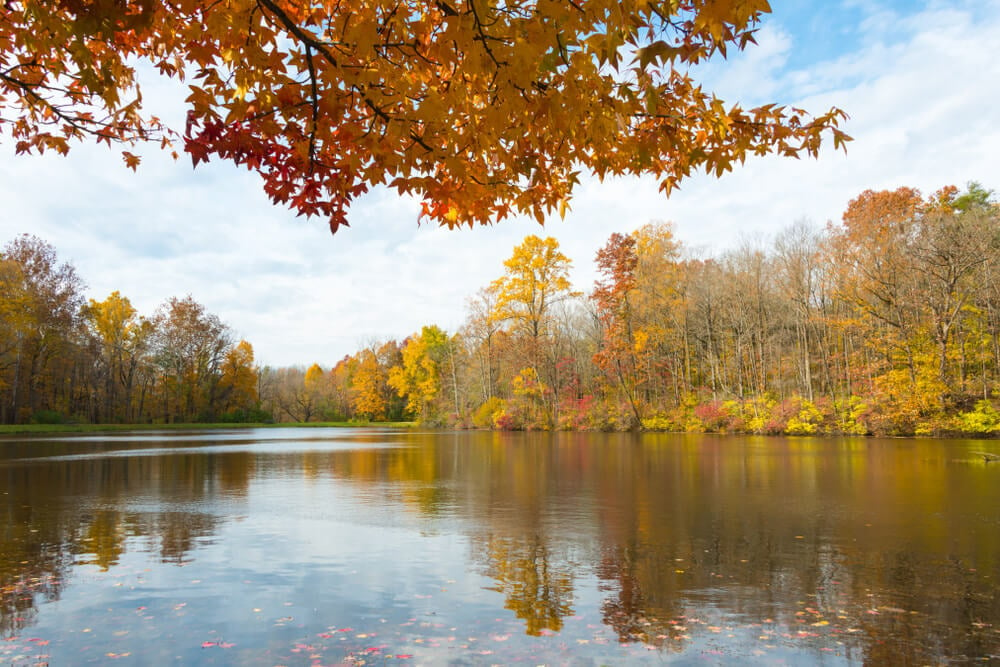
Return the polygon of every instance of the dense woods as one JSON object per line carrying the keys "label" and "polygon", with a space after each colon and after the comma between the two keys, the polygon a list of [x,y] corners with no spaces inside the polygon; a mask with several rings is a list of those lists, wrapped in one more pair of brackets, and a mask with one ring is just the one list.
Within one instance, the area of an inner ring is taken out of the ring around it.
{"label": "dense woods", "polygon": [[249,342],[236,342],[227,326],[191,298],[171,298],[149,317],[138,316],[126,297],[114,292],[102,301],[84,301],[81,281],[71,266],[59,263],[51,245],[23,236],[5,246],[0,266],[3,294],[0,315],[0,408],[5,423],[57,419],[101,422],[238,421],[416,420],[429,425],[509,429],[635,429],[806,434],[814,433],[889,434],[991,433],[1000,431],[1000,415],[994,405],[1000,383],[1000,210],[990,191],[972,183],[963,191],[950,186],[927,196],[912,188],[862,193],[849,203],[841,221],[821,228],[797,221],[769,240],[751,240],[711,257],[684,247],[668,223],[649,223],[631,234],[613,233],[593,257],[599,278],[593,286],[573,286],[569,279],[572,263],[553,238],[526,237],[503,265],[501,274],[467,301],[464,326],[451,333],[431,323],[401,340],[374,341],[331,367],[258,368]]}

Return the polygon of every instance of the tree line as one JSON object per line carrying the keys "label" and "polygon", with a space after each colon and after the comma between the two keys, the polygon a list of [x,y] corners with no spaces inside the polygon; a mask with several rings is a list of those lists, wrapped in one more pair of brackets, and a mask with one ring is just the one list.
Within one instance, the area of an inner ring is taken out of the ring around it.
{"label": "tree line", "polygon": [[800,220],[768,240],[744,240],[736,248],[708,257],[681,244],[669,223],[650,223],[629,234],[613,233],[594,258],[599,278],[588,292],[575,289],[569,279],[572,263],[553,238],[527,237],[504,263],[504,273],[467,301],[465,323],[452,334],[431,323],[401,341],[373,342],[329,369],[280,370],[268,404],[274,414],[297,421],[322,418],[411,419],[434,425],[510,429],[636,429],[709,432],[892,434],[992,433],[1000,431],[1000,417],[994,405],[1000,376],[1000,210],[990,191],[973,182],[964,190],[948,186],[926,197],[914,188],[863,192],[848,204],[841,221],[819,228]]}
{"label": "tree line", "polygon": [[428,425],[507,429],[638,429],[710,432],[894,434],[989,433],[1000,431],[1000,415],[994,406],[1000,373],[1000,211],[992,192],[973,182],[964,190],[949,186],[927,196],[912,188],[864,192],[849,203],[840,222],[819,228],[799,220],[768,241],[750,239],[712,257],[683,246],[669,223],[652,222],[629,234],[613,233],[594,258],[599,280],[585,292],[569,280],[572,263],[553,238],[527,236],[504,263],[502,274],[466,302],[464,324],[454,333],[430,323],[402,340],[372,341],[331,367],[257,368],[249,342],[234,343],[229,329],[190,298],[167,300],[151,318],[140,318],[120,294],[84,304],[73,267],[57,264],[52,247],[28,236],[14,240],[3,252],[4,301],[0,385],[3,421],[26,421],[50,411],[88,421],[274,420],[296,422],[343,420],[414,420]]}
{"label": "tree line", "polygon": [[140,316],[127,297],[115,290],[102,301],[84,299],[84,283],[71,264],[59,261],[54,246],[34,236],[24,234],[7,243],[0,254],[0,422],[5,423],[57,423],[61,422],[120,423],[240,421],[268,419],[259,411],[258,376],[251,344],[245,341],[236,341],[229,327],[190,296],[168,298],[151,316]]}

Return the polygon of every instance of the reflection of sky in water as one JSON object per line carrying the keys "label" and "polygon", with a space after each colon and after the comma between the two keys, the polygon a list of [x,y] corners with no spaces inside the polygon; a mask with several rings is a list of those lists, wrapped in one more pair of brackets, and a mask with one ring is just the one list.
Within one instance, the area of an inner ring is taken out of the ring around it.
{"label": "reflection of sky in water", "polygon": [[[991,446],[973,442],[607,436],[585,435],[428,434],[336,430],[329,434],[280,429],[206,434],[184,447],[155,438],[69,439],[47,458],[15,459],[0,467],[0,509],[11,519],[0,536],[1,637],[0,664],[109,664],[379,664],[775,664],[859,664],[892,661],[939,662],[962,654],[986,659],[999,653],[1000,497],[994,470],[965,455]],[[42,589],[60,579],[63,587],[47,601]]]}
{"label": "reflection of sky in water", "polygon": [[131,443],[145,443],[154,441],[175,442],[214,442],[232,440],[258,443],[273,440],[289,443],[297,441],[306,442],[321,442],[334,440],[355,441],[360,435],[366,439],[382,437],[390,440],[394,436],[399,436],[401,432],[395,429],[320,427],[295,429],[282,428],[230,429],[218,429],[195,431],[187,431],[174,429],[133,431],[122,433],[113,432],[90,434],[52,435],[48,434],[31,437],[32,444],[45,442],[102,443],[126,442]]}

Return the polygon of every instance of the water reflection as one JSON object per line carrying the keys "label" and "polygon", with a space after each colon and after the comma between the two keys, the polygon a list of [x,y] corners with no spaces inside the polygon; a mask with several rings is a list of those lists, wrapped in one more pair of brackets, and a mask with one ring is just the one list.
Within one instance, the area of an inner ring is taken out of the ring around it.
{"label": "water reflection", "polygon": [[[354,562],[358,547],[323,535],[338,520],[382,531],[409,526],[425,535],[461,538],[444,555],[462,565],[455,585],[499,596],[494,608],[470,592],[463,598],[483,624],[506,608],[519,622],[525,640],[570,632],[567,620],[596,616],[618,644],[596,647],[599,638],[580,635],[573,653],[614,657],[616,648],[640,645],[648,650],[798,659],[827,650],[846,662],[917,663],[1000,655],[1000,467],[979,463],[968,452],[985,449],[981,442],[726,438],[704,436],[384,432],[271,430],[193,435],[182,440],[169,435],[4,442],[0,451],[0,508],[5,518],[0,534],[0,636],[11,636],[36,623],[49,602],[60,599],[75,567],[111,571],[131,553],[153,555],[163,568],[200,562],[206,543],[225,543],[238,516],[245,534],[256,535],[254,577],[262,574],[260,561],[310,577],[317,563]],[[312,557],[287,552],[287,544],[266,539],[268,512],[280,512],[287,523],[306,522],[323,548]],[[366,566],[392,568],[392,559],[410,559],[409,573],[423,567],[419,556],[364,542]],[[373,590],[384,606],[400,605],[390,590]],[[201,585],[226,590],[242,574]],[[472,577],[487,577],[487,585],[476,587]]]}

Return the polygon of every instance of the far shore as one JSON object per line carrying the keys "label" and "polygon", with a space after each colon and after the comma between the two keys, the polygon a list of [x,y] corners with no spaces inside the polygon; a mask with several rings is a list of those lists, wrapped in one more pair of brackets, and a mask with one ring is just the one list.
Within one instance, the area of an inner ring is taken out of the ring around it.
{"label": "far shore", "polygon": [[181,423],[147,424],[38,424],[0,425],[0,436],[34,434],[139,431],[161,431],[166,430],[175,431],[216,429],[283,428],[291,427],[298,428],[334,427],[341,428],[393,428],[400,429],[416,427],[416,422],[381,422],[343,421],[341,422],[244,423]]}

